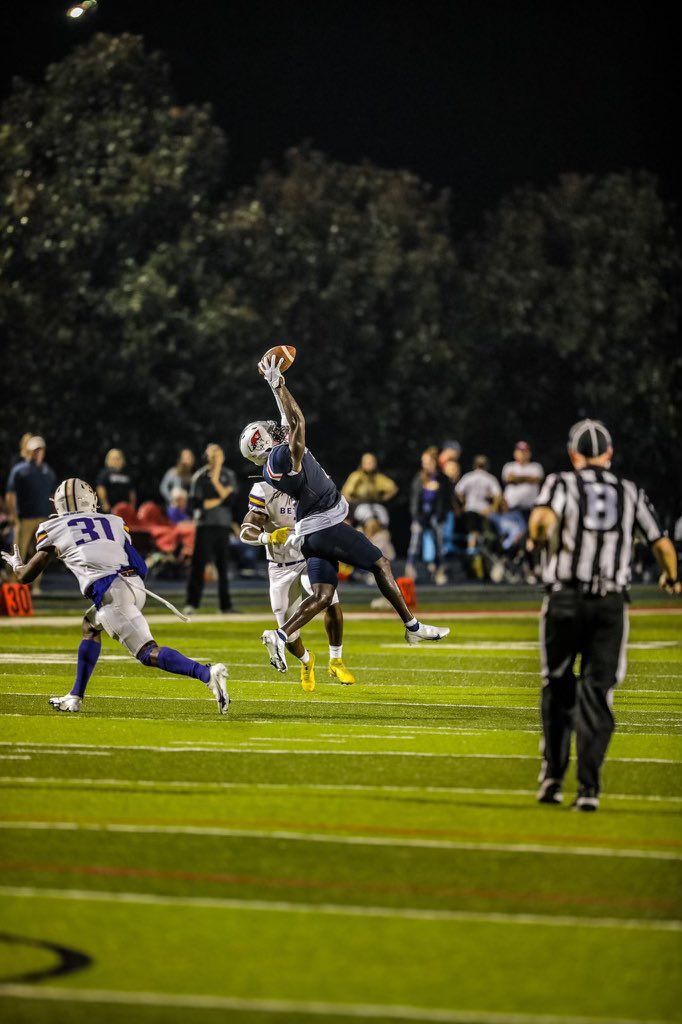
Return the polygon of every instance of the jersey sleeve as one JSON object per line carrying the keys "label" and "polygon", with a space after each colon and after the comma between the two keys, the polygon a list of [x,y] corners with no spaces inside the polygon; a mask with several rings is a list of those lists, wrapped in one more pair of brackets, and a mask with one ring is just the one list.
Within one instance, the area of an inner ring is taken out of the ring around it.
{"label": "jersey sleeve", "polygon": [[274,481],[279,481],[283,475],[290,472],[292,467],[291,451],[287,443],[282,443],[271,449],[266,466],[267,476]]}
{"label": "jersey sleeve", "polygon": [[248,503],[249,511],[255,511],[261,513],[266,514],[266,504],[265,489],[264,485],[260,483],[257,483],[252,486],[249,496]]}
{"label": "jersey sleeve", "polygon": [[550,474],[545,480],[534,504],[537,507],[549,507],[559,516],[563,510],[565,502],[565,486],[561,478],[558,474]]}
{"label": "jersey sleeve", "polygon": [[54,546],[54,541],[50,535],[49,523],[43,521],[39,526],[36,532],[36,551],[45,550]]}
{"label": "jersey sleeve", "polygon": [[639,489],[637,495],[637,500],[635,516],[637,525],[646,538],[649,544],[653,544],[665,534],[660,524],[654,507],[643,490]]}

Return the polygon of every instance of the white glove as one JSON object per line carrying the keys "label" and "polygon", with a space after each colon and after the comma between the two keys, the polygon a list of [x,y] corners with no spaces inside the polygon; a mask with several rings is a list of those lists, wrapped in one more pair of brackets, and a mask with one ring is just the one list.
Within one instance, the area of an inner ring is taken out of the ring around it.
{"label": "white glove", "polygon": [[268,359],[264,358],[259,362],[258,367],[267,382],[274,391],[280,387],[284,382],[284,377],[280,369],[283,361],[280,357],[279,361],[274,355]]}
{"label": "white glove", "polygon": [[9,565],[13,572],[17,573],[24,565],[17,545],[15,543],[13,552],[11,555],[6,552],[1,552],[3,560]]}
{"label": "white glove", "polygon": [[282,547],[284,555],[291,561],[302,558],[301,549],[305,541],[305,536],[298,536],[293,533],[290,533]]}

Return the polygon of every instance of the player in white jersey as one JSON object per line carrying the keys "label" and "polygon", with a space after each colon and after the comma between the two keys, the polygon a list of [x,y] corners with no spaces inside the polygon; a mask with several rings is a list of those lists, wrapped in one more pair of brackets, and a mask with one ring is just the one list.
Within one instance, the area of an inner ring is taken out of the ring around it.
{"label": "player in white jersey", "polygon": [[[306,571],[306,560],[299,551],[285,544],[289,533],[293,533],[296,521],[296,501],[263,480],[254,484],[249,495],[249,508],[241,528],[241,540],[247,544],[265,544],[270,584],[270,603],[279,626],[286,622],[303,600],[313,593]],[[352,684],[356,679],[342,661],[343,616],[336,591],[331,603],[325,610],[325,626],[329,640],[329,674],[343,684]],[[288,637],[287,649],[301,661],[301,685],[304,690],[311,691],[315,688],[315,654],[306,649],[298,630]]]}
{"label": "player in white jersey", "polygon": [[199,679],[214,694],[221,714],[228,712],[229,698],[225,684],[229,672],[224,664],[204,665],[190,659],[174,649],[157,645],[142,611],[147,594],[143,581],[147,571],[146,564],[132,545],[127,527],[117,515],[97,513],[98,499],[91,487],[81,479],[71,478],[59,484],[53,499],[57,514],[39,525],[36,535],[36,555],[24,566],[16,545],[12,555],[3,552],[2,556],[15,573],[20,582],[32,582],[54,558],[60,558],[77,578],[81,592],[93,602],[83,619],[75,682],[70,692],[63,697],[50,698],[50,703],[57,711],[79,712],[86,688],[100,654],[102,629],[119,642],[144,665]]}

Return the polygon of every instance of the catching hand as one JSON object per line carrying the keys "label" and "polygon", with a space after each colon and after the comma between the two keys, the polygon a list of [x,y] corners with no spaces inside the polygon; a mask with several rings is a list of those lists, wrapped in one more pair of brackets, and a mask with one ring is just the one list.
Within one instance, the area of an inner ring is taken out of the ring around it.
{"label": "catching hand", "polygon": [[272,532],[270,535],[270,544],[285,544],[291,531],[289,527],[280,527]]}
{"label": "catching hand", "polygon": [[24,564],[19,551],[18,545],[15,544],[12,555],[6,552],[1,552],[3,560],[9,565],[13,572],[17,573],[22,568]]}
{"label": "catching hand", "polygon": [[259,363],[258,367],[267,382],[274,391],[278,389],[284,382],[284,377],[280,369],[283,363],[282,357],[278,360],[274,355],[268,359],[264,357]]}

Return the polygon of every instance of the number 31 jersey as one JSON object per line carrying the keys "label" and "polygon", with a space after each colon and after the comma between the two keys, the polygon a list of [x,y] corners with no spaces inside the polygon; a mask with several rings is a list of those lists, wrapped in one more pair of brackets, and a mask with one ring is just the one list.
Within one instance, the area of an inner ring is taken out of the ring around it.
{"label": "number 31 jersey", "polygon": [[36,546],[38,551],[54,547],[58,556],[76,576],[81,592],[85,595],[90,585],[99,579],[114,574],[130,565],[129,549],[131,544],[128,529],[120,517],[110,514],[88,514],[75,512],[53,517],[40,524],[36,533]]}

